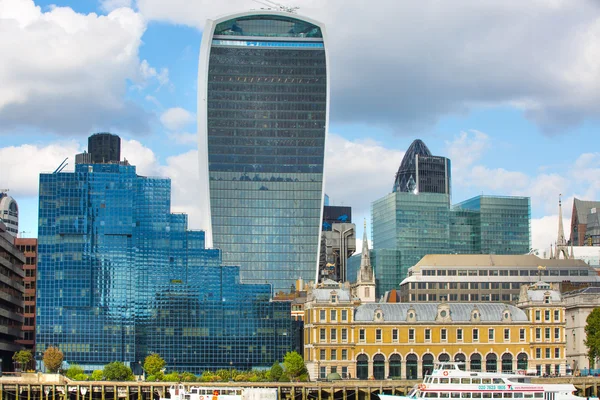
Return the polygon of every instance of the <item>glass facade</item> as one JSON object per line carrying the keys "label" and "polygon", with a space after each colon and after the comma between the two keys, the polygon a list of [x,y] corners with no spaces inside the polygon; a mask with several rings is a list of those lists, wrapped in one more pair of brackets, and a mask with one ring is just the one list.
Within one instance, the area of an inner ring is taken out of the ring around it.
{"label": "glass facade", "polygon": [[407,276],[408,268],[414,265],[424,256],[428,254],[527,254],[530,248],[530,198],[517,197],[479,196],[450,207],[448,194],[425,193],[394,192],[372,203],[372,214],[373,262],[377,284],[377,297],[381,296],[387,291],[398,288],[398,284]]}
{"label": "glass facade", "polygon": [[417,139],[409,147],[404,156],[395,178],[393,192],[432,193],[451,194],[451,189],[450,185],[451,179],[451,167],[450,160],[444,157],[437,156],[433,156],[428,148],[422,141]]}
{"label": "glass facade", "polygon": [[275,291],[289,291],[296,279],[314,280],[317,272],[323,193],[323,171],[327,105],[327,88],[326,57],[321,29],[309,22],[287,16],[271,15],[250,15],[219,22],[214,29],[208,59],[206,124],[208,152],[208,171],[213,245],[223,251],[223,264],[241,266],[241,277],[244,282],[270,283]]}
{"label": "glass facade", "polygon": [[66,362],[80,364],[88,371],[113,361],[138,362],[151,352],[159,353],[167,362],[167,368],[198,373],[205,369],[269,366],[291,348],[291,332],[290,303],[270,301],[270,285],[241,285],[238,267],[222,267],[220,251],[205,248],[204,231],[187,231],[187,215],[170,213],[170,179],[138,177],[134,166],[120,164],[77,164],[74,173],[40,174],[37,317],[36,337],[38,353],[50,345],[58,346],[64,353]]}

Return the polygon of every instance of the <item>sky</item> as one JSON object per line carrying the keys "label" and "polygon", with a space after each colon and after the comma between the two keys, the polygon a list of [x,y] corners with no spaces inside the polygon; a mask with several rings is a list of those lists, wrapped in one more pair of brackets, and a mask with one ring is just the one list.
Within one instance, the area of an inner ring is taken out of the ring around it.
{"label": "sky", "polygon": [[[600,0],[461,0],[444,2],[437,0],[279,0],[283,5],[299,7],[298,14],[316,19],[326,24],[331,80],[330,119],[326,155],[326,191],[332,205],[352,206],[358,237],[362,237],[365,217],[370,231],[370,203],[390,192],[405,150],[416,137],[422,139],[434,154],[452,159],[452,200],[453,204],[480,194],[530,196],[532,248],[542,250],[557,239],[558,199],[562,193],[564,226],[569,229],[573,198],[600,201]],[[196,129],[198,54],[205,20],[234,12],[266,7],[252,0],[0,0],[0,188],[8,188],[20,207],[20,229],[23,237],[36,237],[39,173],[53,171],[68,156],[66,171],[73,169],[74,155],[86,149],[89,134],[108,131],[122,136],[122,156],[136,166],[139,175],[170,177],[172,181],[172,211],[189,213],[191,230],[199,228],[198,191],[198,163]]]}

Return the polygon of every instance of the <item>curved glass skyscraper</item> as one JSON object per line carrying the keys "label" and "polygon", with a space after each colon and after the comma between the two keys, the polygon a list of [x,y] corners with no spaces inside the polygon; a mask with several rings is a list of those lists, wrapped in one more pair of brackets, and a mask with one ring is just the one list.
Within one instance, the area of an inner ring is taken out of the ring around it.
{"label": "curved glass skyscraper", "polygon": [[273,291],[289,290],[297,278],[315,280],[317,272],[323,193],[323,172],[325,141],[328,119],[328,72],[323,25],[291,13],[261,10],[231,15],[215,20],[209,20],[203,34],[200,56],[198,101],[200,176],[204,189],[201,202],[203,228],[207,234],[207,245],[222,249],[224,264],[241,265],[241,278],[246,282],[273,284]]}

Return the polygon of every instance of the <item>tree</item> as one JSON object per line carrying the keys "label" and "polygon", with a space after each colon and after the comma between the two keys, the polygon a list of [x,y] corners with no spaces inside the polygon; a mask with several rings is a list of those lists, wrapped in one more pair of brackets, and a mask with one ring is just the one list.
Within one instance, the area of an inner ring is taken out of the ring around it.
{"label": "tree", "polygon": [[26,370],[28,366],[31,362],[33,360],[33,356],[30,350],[21,350],[13,354],[13,360],[17,363],[18,363],[21,370]]}
{"label": "tree", "polygon": [[283,362],[285,371],[287,375],[291,381],[298,381],[301,376],[307,373],[307,370],[303,359],[301,355],[294,351],[290,352],[287,352],[284,358]]}
{"label": "tree", "polygon": [[54,373],[58,372],[61,367],[63,362],[64,356],[61,350],[56,347],[51,346],[46,349],[43,356],[43,361],[45,366],[49,372]]}
{"label": "tree", "polygon": [[116,361],[106,365],[103,370],[103,376],[106,380],[115,381],[132,381],[134,378],[132,370],[121,362]]}
{"label": "tree", "polygon": [[70,366],[69,367],[65,373],[65,376],[69,378],[69,379],[76,380],[76,376],[82,374],[84,374],[84,370],[79,365],[75,364],[74,364]]}
{"label": "tree", "polygon": [[103,371],[101,370],[95,370],[92,372],[91,379],[94,381],[101,381],[103,378]]}
{"label": "tree", "polygon": [[165,360],[156,353],[152,353],[146,357],[143,366],[145,371],[150,375],[158,375],[160,371],[164,368],[166,364]]}
{"label": "tree", "polygon": [[279,363],[275,362],[272,366],[269,372],[269,378],[271,381],[278,382],[281,377],[283,373],[283,369]]}
{"label": "tree", "polygon": [[586,338],[584,342],[588,349],[588,357],[591,369],[594,368],[596,359],[600,356],[600,308],[595,308],[588,316],[586,320],[585,333],[586,331]]}

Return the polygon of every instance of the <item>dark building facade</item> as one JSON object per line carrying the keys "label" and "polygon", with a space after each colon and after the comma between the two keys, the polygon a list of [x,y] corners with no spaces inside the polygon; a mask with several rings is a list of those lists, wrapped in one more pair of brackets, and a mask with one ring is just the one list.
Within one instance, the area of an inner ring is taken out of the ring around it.
{"label": "dark building facade", "polygon": [[111,361],[137,363],[154,351],[166,360],[168,369],[197,373],[224,368],[268,367],[292,348],[291,302],[270,302],[271,286],[267,284],[242,284],[237,266],[222,266],[220,250],[206,248],[204,232],[187,230],[187,215],[170,213],[170,179],[137,176],[135,166],[120,163],[76,164],[74,172],[63,172],[40,175],[38,266],[37,283],[38,292],[36,345],[38,354],[51,345],[61,348],[67,362],[79,364],[87,371],[100,368]]}
{"label": "dark building facade", "polygon": [[451,169],[450,160],[444,157],[437,156],[433,156],[427,146],[421,140],[416,139],[409,147],[404,156],[396,175],[393,188],[393,192],[414,192],[451,194]]}
{"label": "dark building facade", "polygon": [[2,221],[0,221],[0,319],[2,322],[0,325],[0,353],[1,367],[2,371],[13,371],[12,355],[23,348],[17,342],[22,339],[23,311],[23,296],[25,289],[23,283],[24,276],[23,265],[26,261],[25,257],[14,244],[14,238]]}
{"label": "dark building facade", "polygon": [[323,212],[323,217],[321,237],[321,243],[318,282],[328,279],[344,283],[347,279],[347,263],[348,259],[356,250],[356,228],[351,219],[351,207],[343,206],[333,206],[325,205]]}
{"label": "dark building facade", "polygon": [[209,20],[204,31],[200,55],[198,100],[200,179],[206,185],[201,203],[203,228],[207,233],[207,244],[223,250],[223,263],[241,266],[241,277],[245,283],[272,283],[275,292],[288,291],[297,278],[313,281],[317,275],[323,195],[323,171],[328,102],[328,74],[323,27],[317,22],[286,12],[260,10],[227,16],[214,21]]}
{"label": "dark building facade", "polygon": [[571,222],[570,242],[574,246],[600,246],[600,201],[586,201],[574,198]]}
{"label": "dark building facade", "polygon": [[24,320],[22,329],[23,331],[22,338],[16,342],[25,348],[32,351],[35,355],[36,297],[37,254],[37,238],[15,238],[15,246],[25,255],[25,262],[23,266],[24,274],[24,304],[23,312]]}
{"label": "dark building facade", "polygon": [[96,133],[88,138],[88,153],[90,154],[92,163],[118,163],[121,159],[120,150],[121,152],[121,138],[117,135],[106,133]]}

